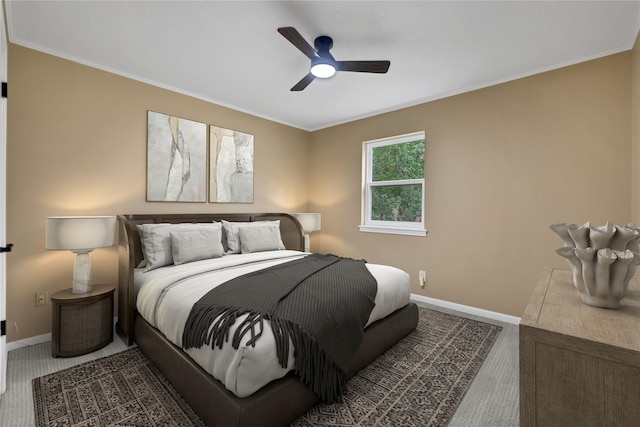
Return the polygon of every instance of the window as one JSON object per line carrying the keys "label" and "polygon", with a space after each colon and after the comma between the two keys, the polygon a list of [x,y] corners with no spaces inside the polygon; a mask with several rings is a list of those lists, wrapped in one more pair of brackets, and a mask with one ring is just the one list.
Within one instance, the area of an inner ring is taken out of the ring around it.
{"label": "window", "polygon": [[362,223],[359,227],[360,231],[421,236],[427,235],[424,223],[424,174],[425,136],[424,131],[410,134],[363,142],[363,183],[362,206]]}

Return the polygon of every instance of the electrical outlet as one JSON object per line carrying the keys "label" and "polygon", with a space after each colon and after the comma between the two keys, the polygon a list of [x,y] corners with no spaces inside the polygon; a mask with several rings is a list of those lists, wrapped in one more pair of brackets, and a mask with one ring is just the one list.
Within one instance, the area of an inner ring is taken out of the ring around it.
{"label": "electrical outlet", "polygon": [[419,283],[421,288],[425,288],[426,282],[426,271],[424,270],[420,270],[419,273]]}
{"label": "electrical outlet", "polygon": [[42,292],[37,292],[35,295],[36,306],[43,306],[48,304],[48,292],[44,291]]}

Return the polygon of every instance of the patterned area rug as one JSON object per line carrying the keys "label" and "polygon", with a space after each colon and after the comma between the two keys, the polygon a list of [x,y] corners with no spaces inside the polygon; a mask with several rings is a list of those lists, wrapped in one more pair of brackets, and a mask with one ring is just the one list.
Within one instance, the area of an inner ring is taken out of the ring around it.
{"label": "patterned area rug", "polygon": [[[420,321],[417,329],[349,381],[341,403],[330,405],[320,404],[293,423],[293,427],[321,426],[446,426],[452,417],[499,333],[500,327],[420,307]],[[32,380],[37,426],[203,426],[202,422],[193,412],[148,359],[136,348]]]}
{"label": "patterned area rug", "polygon": [[341,403],[331,405],[319,404],[292,424],[296,427],[317,426],[427,426],[440,427],[448,424],[500,332],[501,327],[419,307],[419,322],[416,330],[349,380]]}
{"label": "patterned area rug", "polygon": [[38,427],[51,426],[198,426],[205,425],[150,361],[137,347],[129,350],[34,379],[32,383],[36,423]]}

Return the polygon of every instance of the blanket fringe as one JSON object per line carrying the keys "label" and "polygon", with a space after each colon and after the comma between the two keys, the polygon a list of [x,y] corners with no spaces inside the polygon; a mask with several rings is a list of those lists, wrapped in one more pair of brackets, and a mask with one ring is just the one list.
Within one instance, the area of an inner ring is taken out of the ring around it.
{"label": "blanket fringe", "polygon": [[247,343],[253,347],[264,331],[263,320],[270,320],[276,347],[279,365],[285,369],[288,365],[289,343],[293,341],[295,361],[294,371],[300,378],[323,402],[330,403],[340,401],[345,381],[345,373],[333,362],[315,339],[306,331],[291,321],[238,308],[214,308],[201,306],[188,320],[185,329],[190,328],[193,333],[183,335],[183,349],[199,348],[206,344],[214,348],[222,349],[223,344],[229,341],[231,327],[241,315],[249,314],[238,326],[235,332],[231,343],[234,349],[238,349],[243,337],[249,333],[251,337]]}

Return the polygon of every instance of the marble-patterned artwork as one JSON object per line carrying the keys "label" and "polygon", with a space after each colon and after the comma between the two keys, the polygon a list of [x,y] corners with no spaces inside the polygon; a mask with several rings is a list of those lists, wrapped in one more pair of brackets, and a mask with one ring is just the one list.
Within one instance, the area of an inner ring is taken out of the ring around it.
{"label": "marble-patterned artwork", "polygon": [[147,201],[198,202],[206,202],[207,166],[207,145],[206,124],[150,111],[148,112],[147,155]]}
{"label": "marble-patterned artwork", "polygon": [[209,201],[221,203],[253,203],[254,142],[254,135],[210,125],[210,172]]}

